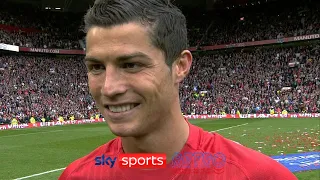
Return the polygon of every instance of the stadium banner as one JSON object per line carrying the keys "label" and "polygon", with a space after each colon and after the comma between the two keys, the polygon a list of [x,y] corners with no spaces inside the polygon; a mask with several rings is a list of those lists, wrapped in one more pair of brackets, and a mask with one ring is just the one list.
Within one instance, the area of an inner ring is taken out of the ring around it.
{"label": "stadium banner", "polygon": [[[320,34],[311,34],[313,35],[308,35],[285,38],[275,39],[270,40],[256,41],[239,43],[227,44],[211,46],[206,46],[200,47],[201,50],[213,50],[224,49],[242,47],[254,46],[263,45],[273,44],[290,42],[307,40],[318,39],[320,38]],[[56,54],[77,55],[84,55],[86,51],[82,50],[78,50],[60,49],[39,48],[37,48],[19,47],[19,51],[24,52],[45,53]],[[191,51],[195,51],[199,48],[196,47],[190,47],[189,50]]]}
{"label": "stadium banner", "polygon": [[[294,114],[286,114],[288,115],[280,114],[245,114],[235,115],[231,114],[221,115],[184,115],[184,117],[191,120],[192,119],[231,119],[258,118],[320,118],[320,113],[298,113]],[[35,128],[39,127],[60,126],[66,125],[85,124],[90,124],[94,123],[105,122],[104,118],[101,118],[97,119],[87,119],[70,121],[58,122],[60,121],[44,122],[37,122],[33,124],[31,123],[25,123],[14,125],[8,124],[4,125],[0,125],[0,131],[3,130],[18,129]]]}
{"label": "stadium banner", "polygon": [[219,115],[183,115],[188,119],[223,119],[221,118],[228,119],[236,119],[255,118],[320,118],[320,113],[298,113],[294,114],[239,114],[241,115],[235,114],[236,115],[231,114]]}
{"label": "stadium banner", "polygon": [[57,54],[75,55],[84,55],[85,53],[85,51],[81,50],[76,50],[60,49],[56,49],[40,48],[33,48],[23,47],[19,47],[19,51],[22,52],[29,52],[40,53]]}
{"label": "stadium banner", "polygon": [[318,39],[320,38],[320,34],[311,34],[313,35],[308,35],[298,36],[290,38],[289,38],[288,42],[295,41],[300,41],[307,40]]}
{"label": "stadium banner", "polygon": [[0,125],[0,131],[3,130],[18,129],[35,128],[42,127],[59,126],[69,125],[80,124],[90,124],[94,123],[105,122],[104,118],[100,118],[98,119],[88,119],[69,121],[65,121],[61,122],[57,121],[47,122],[37,122],[33,124],[31,123],[25,123],[14,125],[9,124],[7,125]]}
{"label": "stadium banner", "polygon": [[17,46],[7,44],[1,43],[0,44],[0,50],[4,50],[11,51],[19,52],[19,47]]}
{"label": "stadium banner", "polygon": [[[205,46],[199,48],[202,50],[214,50],[231,48],[244,47],[252,46],[265,45],[281,43],[285,43],[289,42],[300,41],[309,40],[318,39],[320,38],[320,34],[314,34],[310,35],[297,36],[293,37],[283,38],[269,40],[257,41],[247,42],[239,43],[227,44],[211,46]],[[192,47],[188,49],[191,51],[196,51],[197,49],[196,47]]]}

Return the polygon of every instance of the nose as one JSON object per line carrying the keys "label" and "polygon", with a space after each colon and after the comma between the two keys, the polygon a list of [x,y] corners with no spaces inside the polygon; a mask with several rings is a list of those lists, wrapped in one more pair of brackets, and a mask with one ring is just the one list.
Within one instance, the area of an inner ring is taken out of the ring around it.
{"label": "nose", "polygon": [[112,98],[119,95],[123,94],[127,91],[125,83],[126,79],[125,78],[121,72],[115,68],[108,66],[110,67],[106,67],[105,77],[104,82],[104,84],[101,90],[102,91],[101,94],[109,98]]}

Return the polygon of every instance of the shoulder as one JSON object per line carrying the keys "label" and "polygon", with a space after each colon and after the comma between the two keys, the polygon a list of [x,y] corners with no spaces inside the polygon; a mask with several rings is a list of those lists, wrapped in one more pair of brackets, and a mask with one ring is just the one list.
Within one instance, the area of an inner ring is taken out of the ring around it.
{"label": "shoulder", "polygon": [[285,167],[281,164],[274,160],[270,157],[259,152],[244,146],[237,142],[228,139],[224,137],[217,133],[212,133],[203,131],[203,136],[201,148],[203,152],[209,152],[213,154],[219,153],[225,155],[225,169],[231,173],[230,170],[243,174],[246,178],[250,180],[261,179],[267,180],[271,179],[278,180],[296,180],[297,178]]}
{"label": "shoulder", "polygon": [[86,168],[86,166],[90,166],[94,161],[94,159],[95,157],[103,155],[103,154],[108,155],[115,155],[119,153],[119,138],[116,138],[114,139],[103,145],[102,145],[91,152],[89,154],[74,161],[68,165],[59,178],[59,180],[64,180],[69,178],[70,176],[71,175],[76,172],[79,173],[81,173],[77,171],[89,171],[87,170],[91,168]]}

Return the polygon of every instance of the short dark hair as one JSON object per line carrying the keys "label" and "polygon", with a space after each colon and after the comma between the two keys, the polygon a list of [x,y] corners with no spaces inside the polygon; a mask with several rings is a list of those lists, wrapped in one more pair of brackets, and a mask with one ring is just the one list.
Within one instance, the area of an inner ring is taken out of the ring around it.
{"label": "short dark hair", "polygon": [[85,32],[87,33],[89,29],[95,26],[102,27],[110,27],[131,22],[137,22],[143,25],[147,25],[149,29],[149,34],[152,44],[164,52],[166,60],[166,64],[171,67],[173,63],[180,55],[183,50],[187,49],[188,43],[186,22],[186,18],[179,9],[168,0],[96,0],[93,6],[88,11],[84,18],[85,26]]}

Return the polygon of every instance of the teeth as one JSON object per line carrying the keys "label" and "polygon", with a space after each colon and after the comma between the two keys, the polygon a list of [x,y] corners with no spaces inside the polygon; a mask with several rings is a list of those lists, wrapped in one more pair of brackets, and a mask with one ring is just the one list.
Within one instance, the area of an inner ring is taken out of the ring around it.
{"label": "teeth", "polygon": [[114,106],[109,106],[110,111],[118,113],[119,112],[123,112],[128,111],[134,108],[136,106],[133,104],[126,104],[128,105]]}

